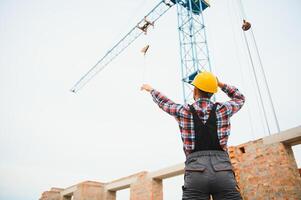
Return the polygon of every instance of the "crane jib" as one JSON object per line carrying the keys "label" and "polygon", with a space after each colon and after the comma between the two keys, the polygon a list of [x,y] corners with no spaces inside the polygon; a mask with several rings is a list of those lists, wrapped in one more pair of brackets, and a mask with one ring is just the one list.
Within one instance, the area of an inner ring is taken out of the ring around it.
{"label": "crane jib", "polygon": [[75,93],[85,86],[88,82],[92,79],[101,71],[120,54],[138,38],[142,33],[146,34],[149,25],[153,26],[155,22],[169,10],[174,4],[166,2],[165,0],[162,0],[142,19],[121,39],[100,59],[90,68],[88,72],[83,75],[75,84],[70,90]]}

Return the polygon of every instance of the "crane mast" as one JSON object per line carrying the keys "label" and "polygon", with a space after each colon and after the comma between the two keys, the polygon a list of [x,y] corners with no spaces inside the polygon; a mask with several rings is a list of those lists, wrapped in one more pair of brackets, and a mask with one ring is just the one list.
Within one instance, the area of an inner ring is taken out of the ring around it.
{"label": "crane mast", "polygon": [[190,103],[193,101],[193,97],[192,93],[193,89],[192,85],[186,84],[191,82],[196,74],[200,71],[211,71],[211,67],[210,63],[208,47],[206,35],[206,31],[204,21],[203,12],[209,5],[208,1],[200,0],[173,0],[177,6],[178,27],[179,37],[180,50],[181,64],[182,77],[183,81],[182,83],[184,103]]}

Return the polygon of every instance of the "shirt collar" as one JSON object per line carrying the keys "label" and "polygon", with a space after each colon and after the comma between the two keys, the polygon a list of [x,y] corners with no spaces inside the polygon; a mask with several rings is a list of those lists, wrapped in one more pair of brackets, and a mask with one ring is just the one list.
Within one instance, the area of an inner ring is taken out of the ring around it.
{"label": "shirt collar", "polygon": [[207,102],[211,102],[209,98],[199,98],[195,101],[197,102],[201,102],[203,101]]}

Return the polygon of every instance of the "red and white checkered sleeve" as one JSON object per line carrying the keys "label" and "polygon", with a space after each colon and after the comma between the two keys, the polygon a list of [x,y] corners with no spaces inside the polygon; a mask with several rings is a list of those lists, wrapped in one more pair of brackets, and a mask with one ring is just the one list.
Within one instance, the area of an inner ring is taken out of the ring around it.
{"label": "red and white checkered sleeve", "polygon": [[158,91],[154,90],[152,90],[151,93],[153,100],[162,110],[171,115],[175,117],[189,117],[188,114],[189,114],[182,104],[178,104],[174,102]]}
{"label": "red and white checkered sleeve", "polygon": [[224,107],[225,105],[226,111],[228,116],[231,116],[241,109],[245,102],[245,98],[244,96],[236,87],[225,84],[224,83],[224,87],[220,88],[228,95],[228,97],[232,99],[223,103],[222,103]]}

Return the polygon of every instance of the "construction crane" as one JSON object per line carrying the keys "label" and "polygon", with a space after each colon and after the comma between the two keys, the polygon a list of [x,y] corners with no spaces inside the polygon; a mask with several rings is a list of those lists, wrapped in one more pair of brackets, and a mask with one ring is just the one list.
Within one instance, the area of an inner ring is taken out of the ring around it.
{"label": "construction crane", "polygon": [[[71,91],[75,93],[85,86],[91,79],[101,71],[141,35],[147,33],[150,26],[154,27],[156,21],[164,15],[171,8],[176,5],[177,11],[178,26],[180,50],[180,55],[182,78],[182,86],[184,103],[193,103],[193,88],[190,84],[198,72],[206,70],[207,71],[212,71],[209,55],[207,40],[205,23],[204,22],[203,11],[210,6],[209,4],[209,0],[162,0],[149,12],[120,40],[85,74],[80,78],[72,88]],[[251,23],[246,20],[246,15],[245,15],[241,0],[238,1],[242,15],[243,22],[242,27],[244,37],[248,52],[250,62],[252,66],[253,74],[255,78],[260,101],[264,115],[265,121],[269,134],[271,133],[267,118],[267,114],[264,106],[264,102],[257,79],[257,75],[255,71],[251,53],[249,47],[245,32],[251,28]],[[260,67],[264,80],[264,86],[266,87],[268,95],[268,102],[269,102],[273,112],[273,116],[276,126],[278,132],[280,132],[280,128],[271,96],[268,86],[255,38],[252,29],[251,31],[251,35],[256,48],[257,55],[260,62]],[[149,48],[149,44],[140,51],[145,54]]]}
{"label": "construction crane", "polygon": [[208,0],[162,0],[146,15],[120,40],[83,76],[80,78],[72,88],[71,91],[75,93],[85,86],[93,77],[101,71],[141,35],[146,34],[149,27],[154,25],[156,21],[175,5],[177,8],[178,26],[180,49],[181,62],[183,86],[183,94],[185,103],[192,101],[192,87],[189,83],[198,72],[204,70],[211,71],[205,27],[204,23],[203,12],[209,5]]}

